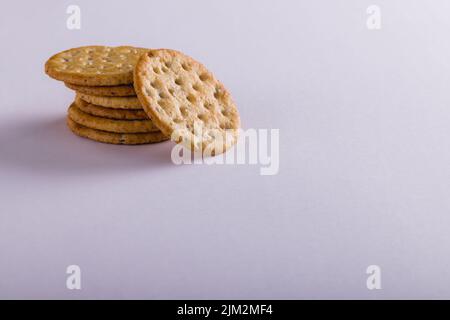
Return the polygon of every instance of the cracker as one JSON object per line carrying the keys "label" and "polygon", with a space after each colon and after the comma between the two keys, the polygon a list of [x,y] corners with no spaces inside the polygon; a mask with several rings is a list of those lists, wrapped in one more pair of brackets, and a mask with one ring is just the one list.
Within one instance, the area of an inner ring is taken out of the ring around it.
{"label": "cracker", "polygon": [[67,124],[71,131],[78,136],[90,139],[99,142],[114,144],[132,145],[143,144],[156,143],[168,140],[169,139],[160,132],[142,133],[113,133],[89,128],[79,124],[74,121],[69,117],[67,117]]}
{"label": "cracker", "polygon": [[86,86],[73,84],[65,82],[66,87],[78,92],[90,95],[101,96],[136,96],[133,85],[111,86]]}
{"label": "cracker", "polygon": [[99,117],[90,115],[80,110],[76,105],[76,103],[72,103],[68,110],[69,117],[76,122],[84,126],[94,129],[111,132],[118,133],[139,133],[156,132],[160,130],[153,124],[151,120],[116,120],[104,118]]}
{"label": "cracker", "polygon": [[73,48],[56,54],[49,58],[45,65],[45,72],[52,78],[74,84],[92,86],[113,86],[131,84],[133,81],[133,71],[138,58],[148,50],[141,48],[136,48],[129,46],[112,47],[102,46],[85,46],[83,47]]}
{"label": "cracker", "polygon": [[144,109],[155,124],[166,135],[176,142],[181,143],[195,151],[207,151],[209,156],[222,153],[236,143],[240,125],[239,113],[229,93],[221,83],[203,65],[180,52],[166,49],[159,49],[149,51],[141,57],[137,63],[134,75],[134,86],[138,97]]}
{"label": "cracker", "polygon": [[106,97],[90,95],[82,93],[77,93],[77,96],[82,99],[89,103],[109,108],[120,109],[130,109],[139,110],[143,109],[141,104],[137,97]]}
{"label": "cracker", "polygon": [[144,110],[135,110],[117,109],[107,108],[100,106],[94,105],[87,102],[78,97],[77,97],[75,101],[78,108],[82,111],[91,115],[106,118],[120,120],[150,120]]}

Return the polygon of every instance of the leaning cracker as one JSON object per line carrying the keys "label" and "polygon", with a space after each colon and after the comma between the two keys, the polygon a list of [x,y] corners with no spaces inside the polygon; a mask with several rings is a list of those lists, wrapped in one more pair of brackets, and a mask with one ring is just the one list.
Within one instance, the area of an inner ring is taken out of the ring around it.
{"label": "leaning cracker", "polygon": [[144,110],[133,110],[119,109],[107,108],[89,103],[85,101],[78,97],[77,97],[75,101],[78,108],[82,111],[91,115],[106,118],[118,120],[150,120]]}
{"label": "leaning cracker", "polygon": [[109,108],[120,109],[128,109],[141,110],[142,106],[137,97],[106,97],[90,95],[77,92],[77,96],[89,103]]}
{"label": "leaning cracker", "polygon": [[240,120],[237,108],[233,102],[231,96],[222,84],[203,65],[180,52],[166,49],[149,51],[141,57],[137,63],[134,75],[134,86],[138,97],[144,109],[155,124],[165,134],[178,143],[182,143],[195,151],[200,151],[209,155],[221,154],[237,142]]}
{"label": "leaning cracker", "polygon": [[68,110],[69,117],[76,122],[84,126],[94,129],[111,132],[118,133],[141,133],[156,132],[160,130],[153,124],[151,120],[115,120],[93,116],[86,113],[82,111],[77,107],[75,103],[72,103]]}
{"label": "leaning cracker", "polygon": [[86,86],[73,84],[65,82],[66,87],[78,92],[90,95],[101,96],[136,96],[133,85],[110,86]]}
{"label": "leaning cracker", "polygon": [[113,133],[89,128],[79,124],[74,121],[69,117],[67,117],[67,124],[71,131],[76,135],[96,141],[106,143],[114,144],[133,145],[142,144],[157,143],[167,140],[169,139],[160,132],[142,133]]}
{"label": "leaning cracker", "polygon": [[54,79],[80,85],[97,86],[111,86],[131,84],[133,81],[133,71],[138,58],[148,49],[130,47],[130,46],[111,47],[103,46],[84,46],[63,51],[52,56],[45,64],[45,72]]}

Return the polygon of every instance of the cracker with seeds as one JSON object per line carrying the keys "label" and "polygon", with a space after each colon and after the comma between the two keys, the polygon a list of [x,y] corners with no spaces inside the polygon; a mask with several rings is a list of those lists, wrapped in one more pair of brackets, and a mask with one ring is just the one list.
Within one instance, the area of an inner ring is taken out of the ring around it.
{"label": "cracker with seeds", "polygon": [[137,63],[134,74],[134,85],[136,93],[144,109],[157,127],[166,135],[176,142],[181,143],[195,152],[201,151],[203,155],[215,155],[224,152],[236,143],[240,126],[240,120],[238,111],[229,93],[213,74],[200,63],[180,52],[167,49],[149,50]]}
{"label": "cracker with seeds", "polygon": [[139,100],[136,96],[124,97],[110,97],[98,96],[90,95],[82,93],[77,93],[77,97],[78,97],[89,103],[109,108],[118,109],[124,109],[143,110],[142,106]]}
{"label": "cracker with seeds", "polygon": [[120,120],[150,120],[144,110],[137,110],[117,109],[107,108],[89,103],[85,101],[78,97],[77,97],[75,101],[77,107],[82,111],[91,115],[100,117],[113,119]]}
{"label": "cracker with seeds", "polygon": [[45,64],[45,72],[51,77],[55,79],[73,84],[89,86],[108,86],[127,85],[133,83],[133,71],[136,63],[140,56],[145,53],[148,49],[138,48],[127,46],[112,47],[104,46],[84,46],[63,51],[52,56]]}
{"label": "cracker with seeds", "polygon": [[160,132],[140,133],[115,133],[98,130],[86,127],[74,121],[68,116],[66,121],[69,128],[73,133],[81,137],[100,142],[112,144],[133,145],[143,144],[156,143],[168,140],[169,139]]}
{"label": "cracker with seeds", "polygon": [[118,97],[123,96],[136,96],[133,85],[110,86],[86,86],[73,84],[65,82],[66,87],[78,92],[90,95],[99,96],[109,96],[113,97],[118,96]]}
{"label": "cracker with seeds", "polygon": [[160,130],[155,126],[151,120],[116,120],[93,116],[82,111],[77,107],[76,103],[72,103],[68,110],[69,117],[76,122],[84,126],[94,129],[111,132],[120,133],[141,133],[156,132]]}

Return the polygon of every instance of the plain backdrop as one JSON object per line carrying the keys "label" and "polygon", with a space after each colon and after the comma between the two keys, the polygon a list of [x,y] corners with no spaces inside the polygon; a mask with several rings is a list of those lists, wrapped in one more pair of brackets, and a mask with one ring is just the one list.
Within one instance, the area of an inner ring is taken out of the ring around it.
{"label": "plain backdrop", "polygon": [[[17,1],[1,3],[0,21],[0,298],[159,298],[235,298],[274,299],[325,298],[450,298],[450,18],[450,2],[446,0],[342,0],[150,1]],[[261,177],[258,165],[175,166],[169,158],[173,143],[132,147],[100,144],[74,136],[65,126],[65,113],[74,93],[44,74],[44,63],[53,53],[73,47],[94,44],[175,48],[203,62],[229,88],[240,110],[243,128],[280,129],[280,174]],[[66,266],[78,264],[82,271],[82,290],[66,289]],[[366,267],[377,264],[382,270],[382,290],[367,290]],[[74,3],[81,8],[81,30],[66,29],[66,8]],[[374,4],[381,8],[381,30],[368,30],[366,9]]]}

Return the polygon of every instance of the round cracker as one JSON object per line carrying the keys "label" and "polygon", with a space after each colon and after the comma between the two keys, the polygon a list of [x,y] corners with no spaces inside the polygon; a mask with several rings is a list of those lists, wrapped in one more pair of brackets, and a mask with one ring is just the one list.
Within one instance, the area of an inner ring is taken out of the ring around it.
{"label": "round cracker", "polygon": [[133,85],[111,86],[86,86],[73,84],[65,82],[66,87],[78,92],[90,95],[101,96],[136,96],[134,89]]}
{"label": "round cracker", "polygon": [[156,132],[160,130],[155,126],[151,120],[116,120],[104,118],[93,116],[80,110],[76,105],[76,103],[72,103],[68,110],[69,117],[76,122],[84,126],[94,129],[111,132],[118,133],[141,133]]}
{"label": "round cracker", "polygon": [[213,74],[200,63],[180,52],[167,49],[149,50],[137,63],[134,75],[134,85],[136,93],[144,109],[155,124],[166,135],[176,142],[181,143],[194,151],[200,151],[205,155],[215,155],[223,152],[236,143],[240,125],[239,113],[229,93]]}
{"label": "round cracker", "polygon": [[144,110],[135,110],[117,109],[107,108],[89,103],[83,100],[78,96],[75,101],[78,108],[82,111],[91,115],[106,118],[118,120],[149,120],[148,116]]}
{"label": "round cracker", "polygon": [[126,109],[139,110],[143,109],[140,102],[136,96],[128,97],[110,97],[98,96],[90,95],[77,92],[77,96],[87,102],[97,105],[109,108],[118,109]]}
{"label": "round cracker", "polygon": [[161,133],[163,132],[139,133],[115,133],[98,130],[86,127],[75,122],[69,117],[67,117],[67,124],[71,131],[75,134],[81,137],[87,138],[99,142],[113,144],[132,145],[143,144],[156,143],[168,140],[168,138]]}
{"label": "round cracker", "polygon": [[131,84],[133,81],[133,71],[136,63],[139,57],[149,49],[138,48],[127,46],[112,47],[104,46],[84,46],[63,51],[52,56],[45,64],[45,72],[52,78],[74,84],[93,86],[111,86]]}

